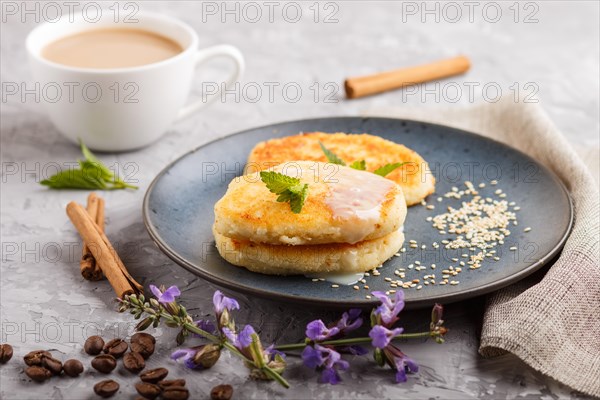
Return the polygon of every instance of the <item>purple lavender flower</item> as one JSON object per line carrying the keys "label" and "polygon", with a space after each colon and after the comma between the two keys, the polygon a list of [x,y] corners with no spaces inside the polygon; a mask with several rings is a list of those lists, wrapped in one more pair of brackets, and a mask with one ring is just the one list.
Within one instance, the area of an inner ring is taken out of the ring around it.
{"label": "purple lavender flower", "polygon": [[205,345],[197,346],[192,348],[178,349],[171,354],[171,358],[174,360],[182,359],[186,367],[192,369],[206,369],[212,367],[218,360],[220,356],[220,349],[218,345],[212,344],[207,344]]}
{"label": "purple lavender flower", "polygon": [[[196,326],[204,331],[214,335],[218,333],[218,332],[213,322],[209,320],[198,320],[193,322]],[[205,338],[201,335],[197,335],[199,334],[192,333],[192,336],[194,337]]]}
{"label": "purple lavender flower", "polygon": [[338,384],[341,380],[338,370],[347,370],[349,367],[349,363],[341,358],[340,353],[328,347],[327,347],[316,344],[313,346],[306,346],[301,355],[304,363],[307,367],[321,371],[321,375],[319,379],[320,383]]}
{"label": "purple lavender flower", "polygon": [[269,359],[269,360],[273,360],[276,356],[280,356],[284,359],[286,358],[286,354],[283,352],[276,349],[275,348],[275,344],[272,344],[266,348],[265,351]]}
{"label": "purple lavender flower", "polygon": [[390,344],[392,338],[397,335],[401,334],[404,330],[401,328],[396,328],[391,330],[381,325],[376,325],[369,331],[369,336],[372,340],[372,345],[377,348],[383,349]]}
{"label": "purple lavender flower", "polygon": [[224,334],[230,343],[240,350],[243,350],[250,346],[252,342],[252,335],[256,333],[251,325],[245,325],[243,329],[238,333],[233,332],[232,330],[227,327],[222,328]]}
{"label": "purple lavender flower", "polygon": [[365,348],[363,346],[357,345],[352,345],[348,346],[337,346],[336,348],[339,353],[345,354],[349,354],[361,356],[367,354],[369,351]]}
{"label": "purple lavender flower", "polygon": [[336,326],[341,334],[346,334],[352,331],[357,329],[362,326],[363,320],[360,316],[362,312],[360,309],[351,309],[348,311],[343,313],[342,317],[340,319],[337,323]]}
{"label": "purple lavender flower", "polygon": [[318,319],[320,320],[315,320],[307,324],[306,331],[306,336],[310,339],[316,341],[323,341],[335,335],[339,332],[339,328],[335,327],[330,329],[326,327],[322,320]]}
{"label": "purple lavender flower", "polygon": [[180,296],[181,294],[180,290],[176,286],[172,286],[165,290],[160,289],[154,285],[149,285],[150,289],[158,301],[163,304],[166,304],[174,302],[176,297]]}
{"label": "purple lavender flower", "polygon": [[217,318],[222,314],[225,309],[229,311],[240,308],[239,304],[236,299],[230,298],[225,296],[221,291],[217,290],[213,296],[213,302],[216,315],[217,313]]}
{"label": "purple lavender flower", "polygon": [[404,291],[396,291],[394,300],[390,299],[384,292],[376,291],[371,293],[380,300],[382,304],[373,312],[377,315],[386,327],[391,327],[398,319],[398,315],[404,307]]}
{"label": "purple lavender flower", "polygon": [[383,351],[383,353],[387,363],[396,371],[395,381],[398,383],[407,381],[406,372],[414,373],[418,372],[419,368],[415,361],[410,358],[405,354],[398,348],[392,344],[389,344]]}

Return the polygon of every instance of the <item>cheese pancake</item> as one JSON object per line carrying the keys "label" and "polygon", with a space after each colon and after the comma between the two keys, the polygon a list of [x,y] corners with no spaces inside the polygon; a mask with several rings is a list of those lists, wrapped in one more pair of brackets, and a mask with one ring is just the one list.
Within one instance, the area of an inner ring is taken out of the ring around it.
{"label": "cheese pancake", "polygon": [[214,234],[217,248],[221,256],[230,263],[234,265],[244,267],[253,272],[272,275],[290,275],[320,273],[328,273],[341,274],[365,272],[375,268],[394,255],[402,246],[404,239],[403,231],[399,230],[380,238],[364,241],[354,244],[347,244],[343,243],[299,246],[271,245],[231,239],[216,232]]}
{"label": "cheese pancake", "polygon": [[435,180],[426,161],[414,151],[404,146],[379,137],[367,134],[355,134],[314,132],[273,139],[258,143],[251,152],[248,158],[247,172],[269,168],[274,165],[293,160],[328,161],[319,145],[320,142],[348,164],[358,160],[366,160],[367,170],[372,171],[386,164],[402,162],[407,163],[386,176],[402,187],[407,204],[412,205],[416,204],[435,191]]}
{"label": "cheese pancake", "polygon": [[291,161],[272,167],[273,171],[297,178],[303,183],[308,184],[308,195],[300,213],[296,214],[291,211],[289,202],[276,202],[278,196],[270,191],[262,181],[258,171],[235,179],[230,184],[226,193],[214,206],[215,218],[214,231],[231,239],[277,245],[308,245],[330,243],[356,243],[385,236],[399,229],[402,225],[406,216],[406,204],[400,186],[391,181],[369,172],[357,170],[333,164],[310,161]]}

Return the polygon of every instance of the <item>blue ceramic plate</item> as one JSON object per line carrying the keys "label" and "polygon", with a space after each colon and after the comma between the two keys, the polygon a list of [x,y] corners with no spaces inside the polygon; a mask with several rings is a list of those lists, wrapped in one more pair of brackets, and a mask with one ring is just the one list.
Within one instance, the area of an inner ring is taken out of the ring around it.
{"label": "blue ceramic plate", "polygon": [[[450,278],[460,282],[455,285],[430,285],[404,290],[408,307],[429,306],[436,302],[445,303],[461,300],[491,292],[511,284],[533,273],[560,252],[570,230],[573,216],[570,198],[562,183],[548,170],[526,155],[501,143],[467,132],[443,126],[405,120],[378,118],[341,117],[313,119],[281,123],[248,130],[211,142],[188,153],[165,168],[153,181],[146,194],[143,207],[145,224],[153,240],[172,260],[197,275],[220,286],[249,294],[277,300],[331,307],[371,307],[375,302],[366,298],[368,291],[392,289],[384,277],[393,277],[394,269],[405,268],[406,280],[419,279],[435,271],[438,282],[441,278],[442,270],[451,265],[459,266],[452,258],[468,261],[461,255],[466,252],[432,248],[431,244],[445,239],[425,218],[444,211],[447,206],[459,206],[461,200],[436,200],[454,187],[462,189],[466,180],[475,184],[486,183],[485,188],[479,189],[481,195],[497,198],[495,191],[501,188],[507,195],[506,200],[515,202],[520,209],[517,213],[519,225],[510,227],[511,232],[504,244],[497,247],[495,257],[486,258],[480,269],[473,270],[463,267],[461,273]],[[313,131],[359,133],[370,133],[407,146],[417,151],[427,160],[437,180],[436,193],[428,197],[427,202],[435,206],[435,211],[419,205],[409,208],[405,224],[406,252],[387,261],[380,270],[381,275],[366,277],[369,290],[356,290],[351,286],[332,288],[329,282],[314,282],[302,276],[282,277],[261,275],[230,264],[221,258],[215,248],[211,228],[213,221],[213,205],[225,192],[229,182],[242,173],[246,158],[255,144],[263,140]],[[409,248],[409,239],[428,244],[426,248]],[[416,261],[428,268],[419,271],[407,267]],[[498,185],[490,185],[494,179]]]}

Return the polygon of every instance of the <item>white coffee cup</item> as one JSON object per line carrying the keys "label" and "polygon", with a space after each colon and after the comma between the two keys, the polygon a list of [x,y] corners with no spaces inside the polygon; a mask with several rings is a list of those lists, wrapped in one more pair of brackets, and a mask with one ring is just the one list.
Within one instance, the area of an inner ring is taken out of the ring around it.
{"label": "white coffee cup", "polygon": [[[44,104],[53,123],[66,137],[74,141],[80,139],[91,149],[103,151],[124,151],[143,147],[157,140],[169,127],[172,123],[190,116],[208,103],[207,99],[202,98],[186,105],[196,67],[206,61],[215,57],[229,57],[235,64],[235,70],[223,86],[228,87],[240,79],[245,67],[244,58],[238,49],[230,45],[220,45],[198,50],[199,39],[195,31],[188,25],[177,19],[153,12],[138,12],[135,16],[136,22],[115,22],[113,13],[107,12],[96,22],[90,23],[81,17],[65,16],[55,23],[48,22],[37,27],[27,36],[26,45],[34,78],[43,94],[39,97]],[[88,30],[108,27],[132,28],[146,30],[169,38],[180,44],[183,49],[181,53],[162,61],[137,67],[106,69],[76,68],[48,61],[41,54],[45,46],[60,38]],[[216,93],[211,99],[219,97]]]}

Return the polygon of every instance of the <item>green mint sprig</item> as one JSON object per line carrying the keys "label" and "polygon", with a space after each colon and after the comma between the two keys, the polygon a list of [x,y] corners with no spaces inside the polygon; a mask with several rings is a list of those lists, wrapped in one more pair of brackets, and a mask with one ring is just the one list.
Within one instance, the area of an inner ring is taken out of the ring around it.
{"label": "green mint sprig", "polygon": [[[323,143],[319,141],[319,144],[327,159],[329,163],[346,166],[346,163],[334,153],[323,145]],[[384,177],[406,163],[405,162],[401,163],[397,163],[387,164],[373,171],[373,173],[378,175]],[[358,170],[366,171],[366,164],[365,160],[357,160],[348,165],[351,168]]]}
{"label": "green mint sprig", "polygon": [[138,187],[127,183],[116,177],[112,171],[105,165],[80,141],[80,145],[84,160],[78,160],[79,168],[70,169],[61,171],[47,179],[43,180],[39,183],[52,189],[73,189],[96,190],[113,190],[130,188],[137,189]]}
{"label": "green mint sprig", "polygon": [[261,179],[266,185],[270,192],[278,195],[277,202],[289,202],[291,210],[296,214],[300,213],[308,194],[308,184],[302,184],[300,180],[274,171],[262,171],[260,174]]}

